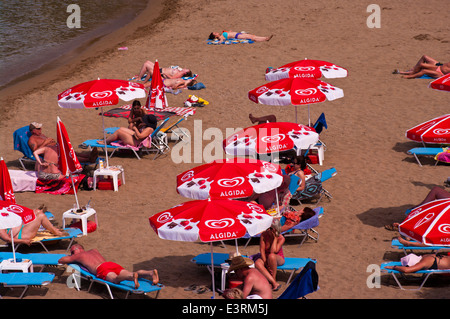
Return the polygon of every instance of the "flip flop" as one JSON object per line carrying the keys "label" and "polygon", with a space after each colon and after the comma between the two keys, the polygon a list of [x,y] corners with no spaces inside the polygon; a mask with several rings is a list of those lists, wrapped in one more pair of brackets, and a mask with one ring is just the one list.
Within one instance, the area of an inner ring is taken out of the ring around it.
{"label": "flip flop", "polygon": [[208,288],[205,286],[200,286],[199,288],[194,291],[197,294],[202,294],[206,292],[210,291],[209,288]]}
{"label": "flip flop", "polygon": [[191,284],[191,285],[183,289],[186,291],[193,291],[197,290],[199,286],[196,284]]}

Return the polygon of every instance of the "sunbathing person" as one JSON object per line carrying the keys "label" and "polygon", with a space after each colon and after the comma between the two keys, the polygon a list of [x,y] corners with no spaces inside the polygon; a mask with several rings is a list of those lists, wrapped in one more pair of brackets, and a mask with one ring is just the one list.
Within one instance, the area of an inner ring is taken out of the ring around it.
{"label": "sunbathing person", "polygon": [[273,114],[260,117],[255,117],[251,114],[249,114],[249,118],[252,123],[262,124],[269,122],[277,122],[276,116],[274,115]]}
{"label": "sunbathing person", "polygon": [[239,39],[248,39],[257,42],[269,41],[273,36],[274,35],[270,35],[269,37],[258,36],[251,34],[241,32],[227,31],[222,31],[222,33],[214,32],[212,32],[209,36],[209,40],[218,40],[222,42],[226,40]]}
{"label": "sunbathing person", "polygon": [[116,283],[126,280],[134,281],[135,289],[139,288],[139,278],[144,278],[151,279],[154,285],[159,282],[159,278],[157,270],[139,270],[135,272],[128,271],[121,266],[115,263],[106,261],[106,259],[95,249],[85,251],[83,246],[79,244],[76,244],[71,247],[71,255],[63,257],[58,260],[59,263],[64,264],[77,263],[88,269],[89,272],[104,280]]}
{"label": "sunbathing person", "polygon": [[[40,148],[47,146],[51,147],[55,147],[56,151],[59,153],[58,147],[56,142],[53,138],[47,137],[42,133],[42,123],[32,122],[29,126],[29,131],[33,134],[29,137],[28,144],[32,152],[33,152]],[[98,152],[97,148],[93,148],[91,151],[81,152],[75,152],[80,163],[95,163],[98,156]],[[36,169],[38,172],[38,167]]]}
{"label": "sunbathing person", "polygon": [[[193,86],[197,83],[197,81],[192,79],[187,79],[187,80],[180,78],[175,78],[173,79],[163,79],[163,82],[165,89],[174,90],[187,88]],[[145,84],[144,82],[144,87],[149,87],[151,86],[151,82],[146,82]]]}
{"label": "sunbathing person", "polygon": [[[65,176],[61,172],[58,167],[58,147],[54,144],[52,145],[48,145],[37,149],[33,153],[36,159],[36,167],[37,175],[38,179],[45,181],[54,180],[58,180],[65,179]],[[40,156],[40,155],[43,155],[43,161]]]}
{"label": "sunbathing person", "polygon": [[284,232],[290,229],[301,222],[305,221],[314,216],[315,216],[315,214],[314,210],[309,207],[305,207],[298,210],[290,209],[284,211],[283,214],[284,219],[284,223],[281,227],[281,232]]}
{"label": "sunbathing person", "polygon": [[[143,124],[139,128],[134,126],[130,129],[123,127],[121,127],[112,134],[106,138],[106,143],[109,144],[116,141],[121,141],[123,144],[137,147],[148,137],[153,133],[157,126],[157,119],[155,115],[151,114],[146,114],[142,119]],[[100,144],[104,144],[103,140],[96,141]]]}
{"label": "sunbathing person", "polygon": [[411,273],[416,272],[422,270],[435,270],[450,269],[450,256],[437,253],[435,254],[427,254],[422,256],[422,257],[416,264],[408,266],[386,266],[385,269],[391,269],[399,271],[405,273]]}
{"label": "sunbathing person", "polygon": [[281,285],[276,282],[277,266],[283,265],[285,261],[282,246],[286,240],[281,233],[281,227],[278,219],[272,223],[272,226],[262,233],[260,237],[260,250],[259,254],[254,255],[253,259],[255,263],[255,267],[264,275],[272,286],[274,291],[280,290]]}
{"label": "sunbathing person", "polygon": [[[172,67],[160,68],[160,74],[163,79],[170,79],[186,77],[192,77],[193,75],[191,70],[178,67],[179,66],[170,66]],[[147,76],[144,81],[144,83],[150,81],[153,75],[154,63],[150,61],[146,61],[141,68],[140,73],[139,71],[138,79],[142,79],[147,73]]]}
{"label": "sunbathing person", "polygon": [[434,78],[438,78],[446,74],[450,73],[450,62],[446,63],[441,63],[434,59],[428,56],[423,55],[416,64],[411,70],[405,71],[394,70],[393,74],[399,74],[403,75],[402,77],[407,79],[418,78],[424,75],[427,75]]}
{"label": "sunbathing person", "polygon": [[[29,245],[31,244],[33,238],[36,236],[41,225],[47,230],[51,233],[57,236],[62,236],[66,234],[64,231],[58,229],[50,222],[44,212],[48,209],[42,204],[40,207],[34,210],[35,216],[34,220],[26,224],[12,228],[13,233],[14,243],[21,243]],[[6,242],[11,242],[11,229],[0,229],[0,238]]]}

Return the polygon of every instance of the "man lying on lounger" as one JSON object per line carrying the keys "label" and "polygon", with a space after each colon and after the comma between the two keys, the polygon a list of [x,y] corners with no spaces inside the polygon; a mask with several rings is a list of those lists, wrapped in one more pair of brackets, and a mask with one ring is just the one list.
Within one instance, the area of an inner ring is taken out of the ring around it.
{"label": "man lying on lounger", "polygon": [[113,262],[107,262],[105,258],[95,249],[87,250],[89,251],[84,250],[84,247],[79,244],[76,244],[71,247],[71,255],[63,257],[57,262],[64,264],[77,263],[88,269],[87,270],[101,279],[115,283],[119,283],[122,281],[127,280],[134,281],[136,290],[139,286],[138,278],[152,278],[153,285],[156,285],[159,281],[158,273],[156,269],[152,270],[139,270],[135,272],[128,271],[121,266]]}

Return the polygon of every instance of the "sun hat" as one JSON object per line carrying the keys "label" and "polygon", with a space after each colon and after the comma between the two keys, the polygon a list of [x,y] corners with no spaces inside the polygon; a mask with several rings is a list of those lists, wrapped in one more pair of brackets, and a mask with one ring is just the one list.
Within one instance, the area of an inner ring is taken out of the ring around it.
{"label": "sun hat", "polygon": [[402,266],[406,266],[410,267],[418,263],[422,258],[421,256],[418,256],[414,254],[409,254],[406,256],[401,258],[401,262]]}
{"label": "sun hat", "polygon": [[29,126],[29,130],[32,131],[32,130],[38,128],[36,129],[42,128],[42,124],[37,122],[32,122]]}
{"label": "sun hat", "polygon": [[243,268],[252,266],[254,263],[251,259],[246,257],[241,256],[237,256],[233,258],[232,257],[231,262],[228,271],[229,272]]}

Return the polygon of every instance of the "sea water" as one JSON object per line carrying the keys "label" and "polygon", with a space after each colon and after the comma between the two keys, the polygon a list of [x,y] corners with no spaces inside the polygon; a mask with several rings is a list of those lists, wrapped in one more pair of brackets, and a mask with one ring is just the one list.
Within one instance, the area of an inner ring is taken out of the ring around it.
{"label": "sea water", "polygon": [[[68,1],[54,0],[0,0],[0,88],[16,79],[38,69],[46,64],[92,39],[105,35],[123,26],[134,19],[146,6],[149,0],[72,0]],[[81,22],[77,26],[74,22]]]}

